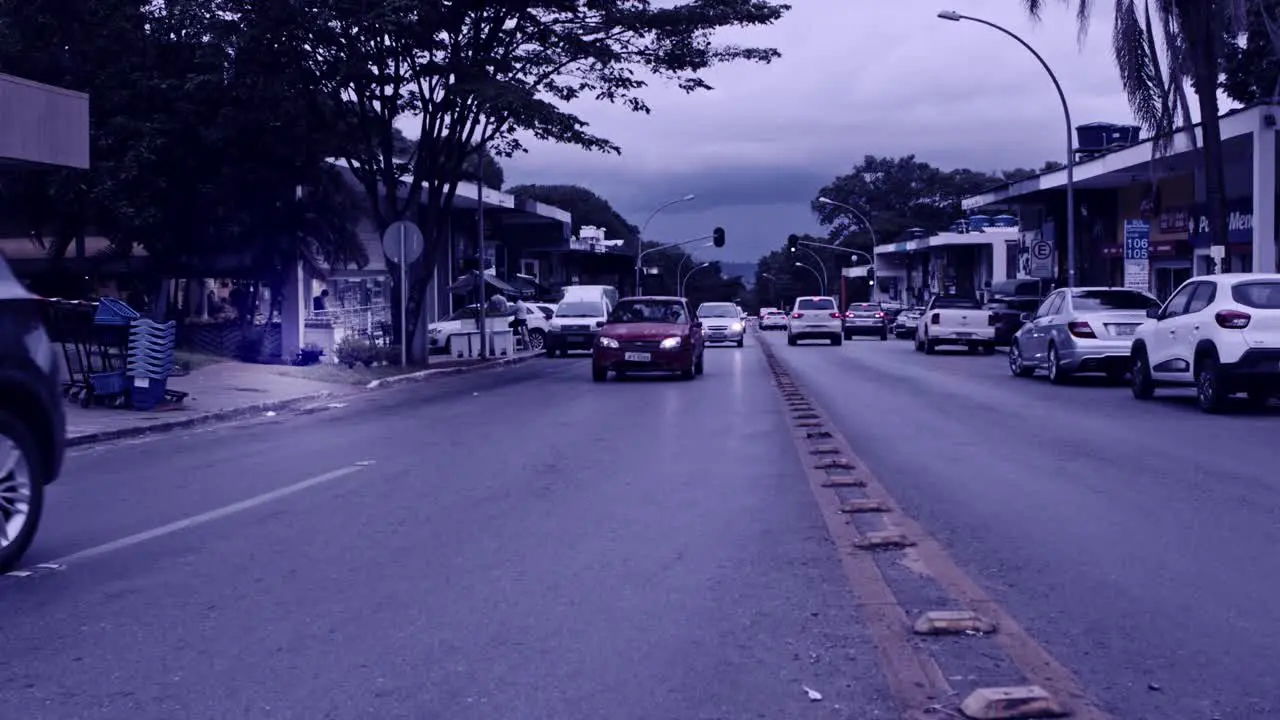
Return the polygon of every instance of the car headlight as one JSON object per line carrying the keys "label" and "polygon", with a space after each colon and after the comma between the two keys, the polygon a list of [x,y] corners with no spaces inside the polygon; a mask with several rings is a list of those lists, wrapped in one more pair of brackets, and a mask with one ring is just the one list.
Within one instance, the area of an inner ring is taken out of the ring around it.
{"label": "car headlight", "polygon": [[736,322],[732,324],[731,328],[734,332],[738,332],[743,331],[744,327],[743,323],[739,322]]}
{"label": "car headlight", "polygon": [[660,346],[661,349],[667,350],[679,348],[682,344],[682,337],[670,337],[661,341]]}
{"label": "car headlight", "polygon": [[438,335],[442,332],[442,328],[437,327],[433,327],[428,329],[428,334],[434,336]]}
{"label": "car headlight", "polygon": [[617,349],[619,346],[618,341],[610,337],[602,336],[597,340],[600,347]]}

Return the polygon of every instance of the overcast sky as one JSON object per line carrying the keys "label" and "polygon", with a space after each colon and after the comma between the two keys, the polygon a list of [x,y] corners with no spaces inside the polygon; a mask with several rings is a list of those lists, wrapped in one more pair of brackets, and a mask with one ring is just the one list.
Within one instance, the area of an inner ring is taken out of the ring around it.
{"label": "overcast sky", "polygon": [[569,146],[530,142],[530,153],[504,161],[508,183],[580,183],[600,193],[636,225],[664,201],[693,192],[698,199],[669,208],[650,223],[647,237],[669,242],[705,234],[716,224],[727,229],[728,245],[717,257],[750,262],[781,243],[789,232],[818,231],[808,205],[818,189],[866,155],[914,155],[937,166],[990,170],[1038,165],[1065,156],[1065,128],[1058,99],[1047,77],[1031,55],[1007,36],[975,23],[937,20],[937,10],[950,9],[995,21],[1020,34],[1044,56],[1061,79],[1076,125],[1095,121],[1132,122],[1110,54],[1111,3],[1097,3],[1093,27],[1083,47],[1078,44],[1074,16],[1055,1],[1039,24],[1027,20],[1018,0],[791,0],[794,9],[776,26],[723,36],[739,42],[778,47],[783,58],[768,66],[744,64],[717,68],[706,77],[716,89],[688,96],[670,87],[651,87],[646,95],[655,112],[647,116],[584,100],[572,106],[595,130],[623,146],[622,156],[591,154]]}

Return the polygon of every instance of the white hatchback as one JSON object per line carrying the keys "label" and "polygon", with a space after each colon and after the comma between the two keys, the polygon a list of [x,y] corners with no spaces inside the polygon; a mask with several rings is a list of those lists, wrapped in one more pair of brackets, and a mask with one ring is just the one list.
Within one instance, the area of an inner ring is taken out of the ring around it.
{"label": "white hatchback", "polygon": [[1243,392],[1255,405],[1264,405],[1280,391],[1280,274],[1236,273],[1194,277],[1181,285],[1162,307],[1148,311],[1149,321],[1136,330],[1130,355],[1133,396],[1143,400],[1151,398],[1159,386],[1195,386],[1199,407],[1206,412],[1222,411],[1229,396]]}
{"label": "white hatchback", "polygon": [[802,340],[823,339],[827,340],[833,345],[841,346],[843,339],[843,315],[839,310],[835,299],[831,297],[814,296],[796,298],[788,323],[788,345],[795,345]]}

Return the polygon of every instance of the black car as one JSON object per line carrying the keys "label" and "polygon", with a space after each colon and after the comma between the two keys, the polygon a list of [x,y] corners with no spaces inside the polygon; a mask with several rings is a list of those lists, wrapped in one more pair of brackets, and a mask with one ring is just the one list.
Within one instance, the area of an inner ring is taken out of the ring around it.
{"label": "black car", "polygon": [[44,488],[60,475],[65,445],[65,419],[60,388],[60,370],[54,346],[42,322],[42,300],[28,292],[16,279],[4,260],[0,257],[0,572],[7,572],[19,562],[36,534],[44,504]]}
{"label": "black car", "polygon": [[1037,297],[1000,297],[993,299],[986,304],[985,308],[992,313],[995,330],[995,339],[994,344],[998,346],[1008,346],[1014,336],[1023,325],[1022,318],[1025,314],[1034,314],[1042,301]]}

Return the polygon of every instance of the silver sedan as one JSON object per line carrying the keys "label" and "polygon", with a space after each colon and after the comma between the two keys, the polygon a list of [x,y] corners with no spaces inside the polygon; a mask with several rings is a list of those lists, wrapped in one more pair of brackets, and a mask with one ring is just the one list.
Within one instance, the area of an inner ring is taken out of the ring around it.
{"label": "silver sedan", "polygon": [[1052,383],[1062,383],[1074,374],[1103,373],[1114,381],[1123,380],[1128,368],[1133,335],[1137,328],[1147,321],[1146,309],[1161,305],[1154,297],[1144,292],[1122,288],[1088,287],[1056,290],[1045,298],[1035,313],[1023,318],[1025,324],[1014,336],[1008,353],[1010,372],[1019,377],[1029,377],[1044,369]]}

